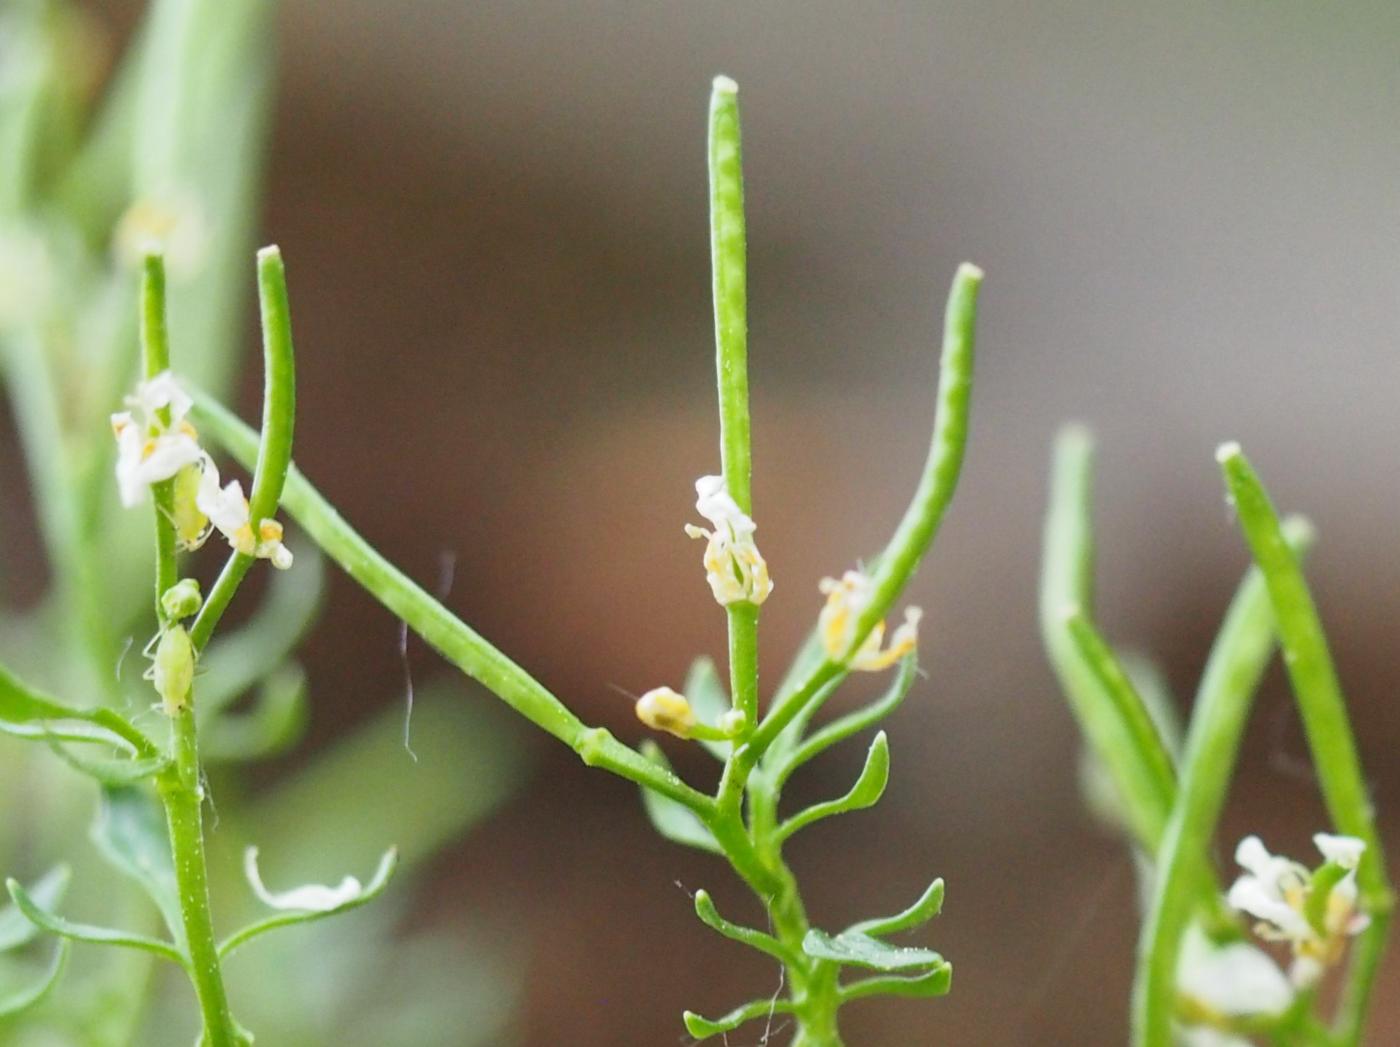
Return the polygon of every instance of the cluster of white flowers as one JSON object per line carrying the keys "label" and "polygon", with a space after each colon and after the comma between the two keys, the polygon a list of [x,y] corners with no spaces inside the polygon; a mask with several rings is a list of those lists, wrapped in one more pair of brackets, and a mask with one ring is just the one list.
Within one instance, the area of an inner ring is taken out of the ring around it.
{"label": "cluster of white flowers", "polygon": [[237,479],[222,487],[216,464],[199,444],[197,434],[187,417],[193,402],[168,370],[138,385],[136,393],[125,401],[129,410],[114,414],[111,419],[118,446],[116,476],[123,505],[129,508],[139,505],[152,484],[174,479],[173,523],[182,548],[197,549],[214,529],[220,531],[236,551],[269,560],[275,568],[288,569],[294,557],[282,542],[282,525],[274,520],[251,521],[249,504]]}
{"label": "cluster of white flowers", "polygon": [[[1194,925],[1184,938],[1178,966],[1178,988],[1191,1007],[1196,1023],[1182,1029],[1181,1042],[1189,1047],[1248,1047],[1249,1041],[1226,1031],[1232,1019],[1281,1014],[1292,1003],[1296,990],[1314,987],[1327,968],[1340,961],[1348,939],[1369,925],[1369,917],[1358,911],[1355,872],[1366,845],[1358,838],[1318,833],[1312,839],[1325,860],[1320,870],[1312,871],[1292,859],[1270,853],[1257,836],[1247,836],[1237,847],[1235,859],[1245,871],[1228,890],[1228,905],[1257,919],[1256,932],[1266,941],[1288,943],[1293,956],[1287,976],[1267,953],[1246,942],[1215,944]],[[1313,898],[1317,891],[1327,891],[1324,899]],[[1319,886],[1319,873],[1330,871]]]}
{"label": "cluster of white flowers", "polygon": [[767,566],[754,541],[756,523],[738,507],[721,476],[705,476],[696,481],[697,511],[713,525],[713,531],[690,524],[685,525],[686,534],[693,538],[706,538],[708,542],[703,561],[714,597],[723,606],[745,601],[760,606],[774,589]]}
{"label": "cluster of white flowers", "polygon": [[[846,658],[854,638],[858,621],[874,597],[873,579],[860,570],[847,570],[839,581],[828,577],[821,580],[819,589],[828,597],[818,619],[818,630],[824,650],[833,659]],[[880,672],[916,649],[921,609],[911,606],[905,610],[904,622],[893,632],[888,647],[882,649],[886,625],[883,619],[875,625],[856,651],[850,654],[848,665],[853,670]]]}
{"label": "cluster of white flowers", "polygon": [[1244,838],[1236,849],[1236,862],[1247,871],[1235,881],[1228,894],[1229,905],[1260,920],[1255,931],[1265,940],[1289,943],[1294,957],[1289,972],[1292,983],[1300,988],[1314,985],[1326,969],[1339,961],[1349,938],[1368,926],[1370,917],[1357,911],[1357,889],[1355,871],[1366,846],[1362,840],[1352,837],[1320,833],[1312,837],[1326,864],[1345,874],[1331,886],[1324,900],[1311,906],[1315,875],[1296,861],[1270,853],[1256,835]]}

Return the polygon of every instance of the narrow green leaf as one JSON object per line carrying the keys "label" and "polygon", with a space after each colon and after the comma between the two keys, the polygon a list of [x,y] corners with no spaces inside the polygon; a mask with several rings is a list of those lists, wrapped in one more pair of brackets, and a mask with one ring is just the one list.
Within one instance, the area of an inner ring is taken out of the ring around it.
{"label": "narrow green leaf", "polygon": [[[674,842],[718,854],[725,853],[709,828],[693,810],[643,785],[641,795],[645,811],[653,826],[660,835]],[[641,746],[641,751],[647,759],[663,767],[670,767],[659,746],[647,739]]]}
{"label": "narrow green leaf", "polygon": [[[7,905],[0,913],[0,952],[16,949],[28,943],[38,934],[38,928],[24,916],[17,906]],[[30,896],[42,907],[51,908],[57,905],[67,890],[71,877],[71,870],[65,865],[59,865],[50,870],[30,888]]]}
{"label": "narrow green leaf", "polygon": [[116,712],[105,708],[81,709],[60,703],[31,688],[0,666],[0,732],[28,739],[100,743],[145,756],[157,755],[158,750],[143,734]]}
{"label": "narrow green leaf", "polygon": [[862,979],[839,987],[838,994],[842,1003],[870,996],[888,996],[912,998],[927,998],[946,995],[951,988],[952,964],[945,963],[918,977],[885,976]]}
{"label": "narrow green leaf", "polygon": [[940,913],[945,894],[944,880],[936,878],[915,903],[898,914],[889,917],[866,920],[851,926],[850,932],[874,936],[882,936],[914,928],[927,922]]}
{"label": "narrow green leaf", "polygon": [[719,914],[709,893],[702,889],[697,892],[694,899],[696,914],[705,924],[724,936],[767,954],[785,964],[792,965],[799,962],[793,952],[771,935],[727,921]]}
{"label": "narrow green leaf", "polygon": [[0,988],[0,1019],[9,1018],[31,1008],[43,1000],[61,977],[66,966],[70,950],[70,943],[66,940],[60,940],[48,968],[38,981],[30,985],[17,988]]}
{"label": "narrow green leaf", "polygon": [[142,758],[106,758],[89,756],[55,742],[51,746],[54,753],[69,766],[106,786],[117,787],[136,785],[159,774],[170,765],[169,758],[161,756]]}
{"label": "narrow green leaf", "polygon": [[889,772],[889,751],[886,733],[882,731],[875,736],[869,749],[861,774],[848,793],[839,799],[817,804],[791,817],[776,829],[775,838],[780,841],[821,819],[872,806],[880,799],[888,782]]}
{"label": "narrow green leaf", "polygon": [[156,905],[176,943],[183,943],[184,926],[179,903],[178,887],[163,816],[154,800],[144,790],[128,787],[104,788],[97,817],[91,831],[93,841],[107,862],[137,883]]}
{"label": "narrow green leaf", "polygon": [[833,936],[814,928],[807,932],[802,944],[803,952],[815,959],[834,962],[846,966],[854,966],[886,972],[897,972],[947,966],[941,954],[925,948],[894,946],[863,933],[849,931]]}
{"label": "narrow green leaf", "polygon": [[25,916],[41,929],[64,938],[87,943],[123,947],[149,952],[182,966],[186,966],[186,960],[180,951],[172,944],[142,935],[93,925],[71,922],[56,914],[35,904],[19,883],[10,878],[5,884],[15,903]]}
{"label": "narrow green leaf", "polygon": [[683,1020],[689,1034],[699,1040],[727,1033],[750,1021],[775,1015],[791,1014],[793,1010],[792,1002],[784,998],[766,998],[753,1001],[739,1007],[718,1019],[708,1019],[691,1011],[684,1012]]}
{"label": "narrow green leaf", "polygon": [[[225,940],[218,948],[218,954],[221,959],[255,938],[276,929],[316,921],[361,907],[381,895],[388,886],[397,866],[398,856],[396,849],[390,849],[383,856],[370,882],[362,886],[352,878],[347,878],[339,890],[316,888],[317,892],[328,898],[332,893],[340,895],[333,901],[323,905],[308,900],[308,906],[316,903],[317,907],[292,908],[245,927]],[[260,887],[260,881],[255,879],[256,867],[255,863],[256,849],[251,849],[249,854],[250,880],[254,880],[255,889]],[[285,904],[295,904],[307,889],[303,888],[288,893]],[[259,895],[266,901],[278,901],[279,905],[283,903],[279,897],[260,890]]]}

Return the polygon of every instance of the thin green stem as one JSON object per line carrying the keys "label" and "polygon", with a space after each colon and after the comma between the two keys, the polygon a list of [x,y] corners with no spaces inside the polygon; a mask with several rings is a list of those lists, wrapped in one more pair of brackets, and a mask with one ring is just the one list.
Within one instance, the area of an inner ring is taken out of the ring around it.
{"label": "thin green stem", "polygon": [[225,988],[211,914],[202,821],[202,791],[194,712],[191,699],[186,701],[182,710],[172,718],[172,755],[175,766],[160,779],[160,793],[166,813],[190,973],[195,988],[204,1026],[201,1047],[236,1047],[247,1042],[233,1022]]}
{"label": "thin green stem", "polygon": [[[191,692],[181,696],[161,695],[167,708],[179,709],[172,717],[171,742],[172,767],[160,777],[159,789],[166,813],[191,977],[197,994],[204,1027],[201,1043],[213,1047],[233,1047],[241,1042],[231,1016],[220,965],[210,909],[202,820],[203,793]],[[144,373],[148,381],[170,368],[170,351],[166,321],[164,262],[157,253],[145,257],[141,298],[141,334]],[[165,614],[160,597],[176,580],[176,537],[171,515],[172,481],[156,485],[156,607],[164,626]],[[169,408],[162,408],[159,420],[165,427],[171,423]]]}
{"label": "thin green stem", "polygon": [[1220,447],[1217,457],[1248,544],[1267,582],[1282,650],[1329,815],[1339,832],[1362,839],[1367,846],[1356,873],[1361,905],[1372,921],[1357,943],[1337,1028],[1340,1044],[1358,1043],[1394,904],[1383,851],[1344,700],[1323,627],[1298,559],[1289,547],[1270,497],[1237,443]]}
{"label": "thin green stem", "polygon": [[[400,571],[360,536],[293,466],[288,468],[282,501],[288,512],[308,534],[343,570],[457,668],[483,685],[526,718],[577,752],[586,764],[604,768],[680,802],[708,821],[715,810],[715,801],[621,743],[603,728],[588,728],[546,688]],[[258,453],[258,435],[218,403],[205,396],[195,398],[199,422],[236,459],[250,468]]]}
{"label": "thin green stem", "polygon": [[[279,248],[269,245],[258,252],[257,268],[264,362],[264,387],[262,437],[258,449],[249,501],[249,520],[255,532],[261,522],[275,517],[290,466],[295,414],[295,358],[285,269]],[[255,558],[235,551],[226,562],[191,629],[191,640],[197,652],[206,645]]]}
{"label": "thin green stem", "polygon": [[[1234,771],[1253,697],[1274,649],[1274,620],[1264,576],[1253,567],[1243,580],[1225,618],[1206,665],[1183,754],[1178,793],[1157,854],[1155,889],[1142,928],[1133,1004],[1133,1043],[1139,1047],[1170,1047],[1180,945],[1198,903],[1196,868],[1208,861],[1210,847]],[[1300,554],[1311,540],[1311,530],[1304,520],[1291,520],[1285,529],[1291,544]]]}
{"label": "thin green stem", "polygon": [[[157,252],[147,253],[143,261],[140,300],[140,340],[142,348],[144,378],[149,381],[170,369],[170,349],[167,323],[166,276],[163,257]],[[157,617],[163,624],[166,618],[161,599],[163,595],[178,579],[176,540],[173,518],[174,508],[174,480],[165,480],[152,485],[155,519],[156,572],[154,597]],[[163,427],[170,426],[171,416],[169,406],[157,410],[158,420]]]}

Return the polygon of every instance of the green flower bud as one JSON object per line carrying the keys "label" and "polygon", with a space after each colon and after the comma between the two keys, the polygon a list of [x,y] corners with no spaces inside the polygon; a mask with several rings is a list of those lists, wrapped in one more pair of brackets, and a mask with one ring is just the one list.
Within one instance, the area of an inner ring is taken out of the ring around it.
{"label": "green flower bud", "polygon": [[176,621],[192,616],[200,610],[202,603],[201,591],[198,581],[192,578],[183,578],[164,592],[161,598],[162,607],[167,618]]}

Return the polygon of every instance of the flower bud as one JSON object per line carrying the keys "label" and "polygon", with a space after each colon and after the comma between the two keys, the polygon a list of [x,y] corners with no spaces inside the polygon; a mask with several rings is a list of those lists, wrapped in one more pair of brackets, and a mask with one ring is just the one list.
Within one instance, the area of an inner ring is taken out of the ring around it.
{"label": "flower bud", "polygon": [[639,719],[650,728],[665,731],[682,738],[689,738],[697,722],[693,711],[687,698],[668,687],[659,687],[646,692],[637,700],[636,713]]}
{"label": "flower bud", "polygon": [[196,614],[202,606],[202,598],[198,580],[191,578],[184,578],[166,590],[161,599],[162,609],[169,620],[178,621]]}

